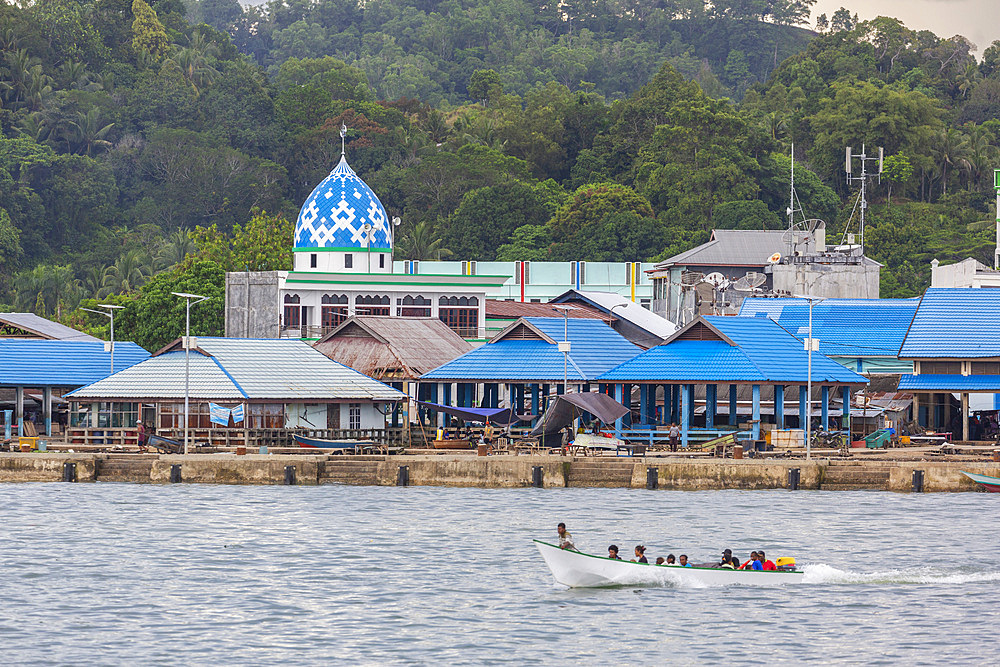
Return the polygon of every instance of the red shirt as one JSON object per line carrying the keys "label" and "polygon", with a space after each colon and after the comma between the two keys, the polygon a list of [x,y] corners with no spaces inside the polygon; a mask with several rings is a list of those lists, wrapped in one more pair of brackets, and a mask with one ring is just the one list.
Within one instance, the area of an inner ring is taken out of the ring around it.
{"label": "red shirt", "polygon": [[776,566],[773,562],[769,560],[765,560],[762,564],[763,566],[763,570],[768,571],[768,570],[772,571],[776,570]]}

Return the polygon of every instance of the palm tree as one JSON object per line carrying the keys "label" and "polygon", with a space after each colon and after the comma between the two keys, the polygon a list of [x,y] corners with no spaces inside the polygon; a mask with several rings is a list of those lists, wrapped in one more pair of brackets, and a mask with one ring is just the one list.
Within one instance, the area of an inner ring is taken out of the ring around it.
{"label": "palm tree", "polygon": [[147,280],[151,273],[147,255],[136,249],[130,249],[121,255],[116,262],[105,270],[103,287],[109,290],[109,293],[123,294],[135,291]]}
{"label": "palm tree", "polygon": [[440,111],[432,108],[423,124],[423,129],[428,133],[430,140],[439,145],[445,142],[451,134],[452,130],[448,125],[444,114]]}
{"label": "palm tree", "polygon": [[101,299],[107,295],[105,284],[105,276],[108,267],[90,266],[84,273],[81,283],[84,293],[90,297],[88,298]]}
{"label": "palm tree", "polygon": [[115,123],[103,124],[101,117],[101,110],[97,107],[93,107],[85,113],[79,112],[76,121],[71,122],[71,132],[79,150],[89,156],[96,150],[101,151],[106,150],[112,146],[111,142],[106,139]]}
{"label": "palm tree", "polygon": [[180,263],[185,259],[187,255],[195,251],[196,247],[193,241],[192,241],[186,228],[180,228],[170,233],[156,255],[155,263],[160,270],[168,269]]}
{"label": "palm tree", "polygon": [[423,221],[416,224],[412,230],[403,237],[404,256],[412,260],[428,260],[451,256],[453,253],[448,249],[441,247],[442,241],[441,237],[435,238],[434,231],[429,222]]}
{"label": "palm tree", "polygon": [[74,308],[80,299],[82,290],[80,284],[69,265],[38,265],[32,269],[19,274],[16,282],[14,301],[15,308],[22,310],[29,310],[43,316],[51,314],[61,317],[63,307]]}
{"label": "palm tree", "polygon": [[960,147],[963,153],[962,165],[968,176],[968,185],[970,189],[976,188],[982,183],[983,177],[989,166],[996,163],[1000,151],[994,143],[996,139],[992,132],[983,126],[969,124],[968,132]]}
{"label": "palm tree", "polygon": [[947,194],[948,175],[949,167],[961,167],[961,162],[964,157],[963,136],[961,132],[953,128],[946,128],[939,132],[932,150],[937,162],[937,168],[940,172],[942,184],[942,196]]}
{"label": "palm tree", "polygon": [[206,40],[201,33],[195,32],[188,40],[188,45],[180,48],[170,60],[176,65],[198,94],[200,88],[211,84],[220,72],[210,65],[209,59],[218,56],[218,50],[215,44]]}

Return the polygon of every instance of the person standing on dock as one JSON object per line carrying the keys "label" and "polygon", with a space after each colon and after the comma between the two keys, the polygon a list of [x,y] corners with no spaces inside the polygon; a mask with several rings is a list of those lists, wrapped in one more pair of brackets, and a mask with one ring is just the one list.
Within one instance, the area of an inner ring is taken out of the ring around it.
{"label": "person standing on dock", "polygon": [[676,423],[671,423],[668,432],[670,450],[675,453],[678,449],[679,439],[682,432]]}
{"label": "person standing on dock", "polygon": [[557,526],[557,531],[559,538],[559,547],[563,549],[577,550],[572,540],[572,536],[566,529],[565,523],[560,522]]}
{"label": "person standing on dock", "polygon": [[146,449],[146,429],[141,419],[136,422],[137,432],[137,442],[138,448],[140,452],[144,452]]}

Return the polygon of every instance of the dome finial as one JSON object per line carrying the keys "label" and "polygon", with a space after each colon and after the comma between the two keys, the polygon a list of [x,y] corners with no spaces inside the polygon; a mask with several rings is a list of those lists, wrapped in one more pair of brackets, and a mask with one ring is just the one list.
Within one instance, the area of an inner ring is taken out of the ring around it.
{"label": "dome finial", "polygon": [[347,129],[346,124],[342,123],[342,126],[340,130],[340,134],[342,141],[342,156],[346,156],[346,139]]}

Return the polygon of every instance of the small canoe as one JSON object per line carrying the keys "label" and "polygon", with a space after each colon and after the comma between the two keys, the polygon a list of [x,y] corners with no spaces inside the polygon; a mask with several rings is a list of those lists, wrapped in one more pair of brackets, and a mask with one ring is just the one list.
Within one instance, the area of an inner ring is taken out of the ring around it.
{"label": "small canoe", "polygon": [[1000,478],[996,477],[961,471],[968,478],[984,487],[988,492],[1000,493]]}
{"label": "small canoe", "polygon": [[768,586],[803,583],[805,574],[800,571],[769,571],[735,570],[715,568],[673,566],[636,563],[624,560],[616,560],[561,548],[556,545],[533,540],[557,582],[570,587],[635,586],[651,585],[700,586],[741,585]]}
{"label": "small canoe", "polygon": [[294,443],[300,447],[304,448],[325,449],[354,449],[360,447],[371,446],[373,443],[369,441],[349,440],[350,439],[338,440],[331,440],[307,437],[295,433],[292,437]]}

